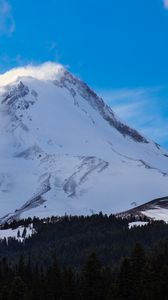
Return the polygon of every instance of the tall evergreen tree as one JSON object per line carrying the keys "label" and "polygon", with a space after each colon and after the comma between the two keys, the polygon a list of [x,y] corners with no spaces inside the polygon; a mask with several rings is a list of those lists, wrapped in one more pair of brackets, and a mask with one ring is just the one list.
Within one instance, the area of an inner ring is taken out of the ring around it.
{"label": "tall evergreen tree", "polygon": [[47,272],[46,287],[46,300],[61,300],[62,290],[62,283],[61,272],[56,259],[55,258],[53,265],[51,266]]}
{"label": "tall evergreen tree", "polygon": [[131,290],[132,286],[132,271],[130,261],[128,258],[125,258],[121,266],[121,268],[118,277],[117,284],[119,292],[120,297],[118,298],[121,299],[132,300]]}
{"label": "tall evergreen tree", "polygon": [[88,260],[85,265],[82,272],[81,285],[81,299],[84,300],[103,300],[104,298],[104,290],[102,278],[102,273],[100,261],[98,259],[95,253],[93,253],[89,256]]}
{"label": "tall evergreen tree", "polygon": [[21,278],[22,277],[15,277],[12,284],[11,290],[9,296],[9,300],[25,300],[26,298],[27,289],[25,284]]}
{"label": "tall evergreen tree", "polygon": [[65,268],[62,273],[62,299],[65,300],[78,300],[77,295],[76,282],[74,272],[69,268]]}

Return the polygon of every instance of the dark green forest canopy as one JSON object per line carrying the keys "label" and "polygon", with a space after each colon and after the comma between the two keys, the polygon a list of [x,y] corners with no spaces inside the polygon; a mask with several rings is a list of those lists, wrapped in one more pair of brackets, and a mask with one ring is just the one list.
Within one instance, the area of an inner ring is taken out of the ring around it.
{"label": "dark green forest canopy", "polygon": [[132,249],[137,242],[142,244],[142,245],[147,251],[151,251],[160,240],[164,240],[168,238],[168,225],[162,221],[154,222],[150,221],[148,225],[142,227],[138,227],[130,229],[128,227],[128,220],[117,218],[113,215],[108,216],[101,213],[87,217],[81,216],[80,217],[74,216],[54,217],[41,220],[37,218],[23,220],[3,225],[4,229],[9,227],[16,228],[21,225],[26,227],[28,224],[32,223],[37,233],[23,243],[21,243],[14,239],[4,240],[0,240],[0,258],[7,257],[9,261],[13,264],[17,261],[22,253],[27,261],[30,258],[33,264],[39,263],[38,264],[46,269],[52,262],[53,258],[55,256],[62,267],[72,267],[79,270],[86,260],[90,253],[95,252],[100,260],[103,266],[107,266],[114,270],[122,260],[126,256],[130,255]]}
{"label": "dark green forest canopy", "polygon": [[123,259],[117,270],[113,271],[108,267],[103,266],[95,253],[90,254],[86,261],[78,271],[72,268],[64,268],[59,265],[56,259],[53,259],[52,264],[45,269],[36,264],[32,264],[31,260],[26,261],[24,256],[20,256],[18,263],[12,266],[5,258],[0,261],[0,299],[11,300],[136,300],[167,300],[168,290],[168,242],[159,243],[154,253],[147,253],[140,244],[136,244],[129,257]]}

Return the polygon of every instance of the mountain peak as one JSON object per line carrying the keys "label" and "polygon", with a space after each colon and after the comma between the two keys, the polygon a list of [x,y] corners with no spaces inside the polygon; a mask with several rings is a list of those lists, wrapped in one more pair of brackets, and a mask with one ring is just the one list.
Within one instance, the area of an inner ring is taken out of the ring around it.
{"label": "mountain peak", "polygon": [[52,63],[46,63],[39,66],[30,66],[14,69],[0,76],[0,166],[0,223],[7,220],[18,219],[19,217],[36,216],[42,217],[54,214],[87,214],[100,211],[108,213],[114,213],[131,209],[135,202],[139,206],[155,198],[163,197],[167,194],[168,174],[168,161],[166,152],[162,149],[119,120],[111,108],[85,83],[68,72],[63,66]]}
{"label": "mountain peak", "polygon": [[[15,99],[23,97],[28,94],[28,87],[23,85],[22,81],[27,78],[31,78],[36,79],[42,81],[52,81],[57,87],[61,88],[65,88],[71,95],[75,99],[78,94],[80,96],[91,105],[94,110],[98,111],[101,116],[112,126],[118,130],[123,136],[129,136],[137,142],[148,143],[148,140],[135,130],[124,124],[117,118],[112,110],[109,106],[104,103],[103,99],[96,94],[86,83],[75,77],[61,65],[56,63],[51,62],[47,62],[36,66],[30,65],[20,68],[16,68],[9,71],[1,75],[0,76],[0,88],[5,88],[5,92],[3,96],[2,104],[6,102],[6,100],[10,100],[10,104]],[[8,89],[6,91],[6,86],[13,85]],[[14,85],[12,84],[17,82],[17,85],[12,86]]]}

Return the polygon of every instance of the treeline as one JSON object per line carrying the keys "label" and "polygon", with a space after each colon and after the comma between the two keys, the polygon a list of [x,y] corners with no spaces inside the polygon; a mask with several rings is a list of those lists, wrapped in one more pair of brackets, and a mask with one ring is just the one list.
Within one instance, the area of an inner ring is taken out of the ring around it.
{"label": "treeline", "polygon": [[137,242],[142,244],[145,250],[150,251],[151,248],[162,239],[163,240],[168,237],[168,225],[161,221],[159,222],[151,222],[146,226],[129,229],[128,226],[128,220],[117,218],[113,215],[108,216],[101,213],[90,217],[78,216],[80,217],[75,216],[54,217],[41,220],[37,218],[15,221],[10,224],[4,224],[3,229],[10,227],[15,229],[19,226],[23,226],[26,228],[28,224],[32,224],[36,232],[32,237],[27,239],[22,243],[12,238],[0,240],[0,258],[7,257],[9,261],[13,264],[17,263],[21,254],[27,259],[31,259],[34,264],[38,263],[42,267],[47,268],[52,262],[52,257],[55,256],[63,267],[71,267],[79,270],[90,253],[95,252],[102,262],[103,266],[107,266],[112,269],[116,268],[124,256],[129,256],[133,247]]}
{"label": "treeline", "polygon": [[168,300],[168,241],[161,243],[154,249],[153,253],[146,253],[140,244],[136,244],[130,256],[122,260],[117,269],[112,271],[108,266],[104,267],[101,263],[96,254],[92,253],[79,271],[71,268],[61,268],[55,258],[52,263],[47,269],[43,269],[41,266],[32,264],[30,260],[26,261],[22,255],[18,263],[12,266],[4,258],[0,263],[0,299],[11,300],[136,300]]}

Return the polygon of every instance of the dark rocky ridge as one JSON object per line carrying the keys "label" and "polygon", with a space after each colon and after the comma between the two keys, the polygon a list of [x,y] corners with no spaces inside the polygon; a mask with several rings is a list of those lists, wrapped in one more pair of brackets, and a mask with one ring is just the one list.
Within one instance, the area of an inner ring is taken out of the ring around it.
{"label": "dark rocky ridge", "polygon": [[[72,94],[74,98],[75,96],[75,89],[72,87],[76,87],[78,92],[82,98],[84,98],[94,109],[98,111],[103,118],[112,126],[116,128],[123,136],[129,136],[134,140],[137,142],[146,143],[148,143],[148,140],[144,137],[137,131],[124,124],[121,122],[116,118],[114,113],[110,107],[104,103],[103,99],[98,96],[92,89],[90,89],[88,85],[79,79],[75,78],[72,74],[67,71],[64,71],[63,75],[61,78],[60,83],[60,87],[66,87]],[[71,88],[69,86],[70,84]]]}
{"label": "dark rocky ridge", "polygon": [[142,205],[138,206],[135,207],[129,210],[116,214],[117,217],[128,218],[135,217],[136,219],[143,218],[144,216],[143,212],[144,212],[151,209],[156,209],[161,208],[168,209],[168,196],[165,197],[159,198],[158,198],[148,202]]}

